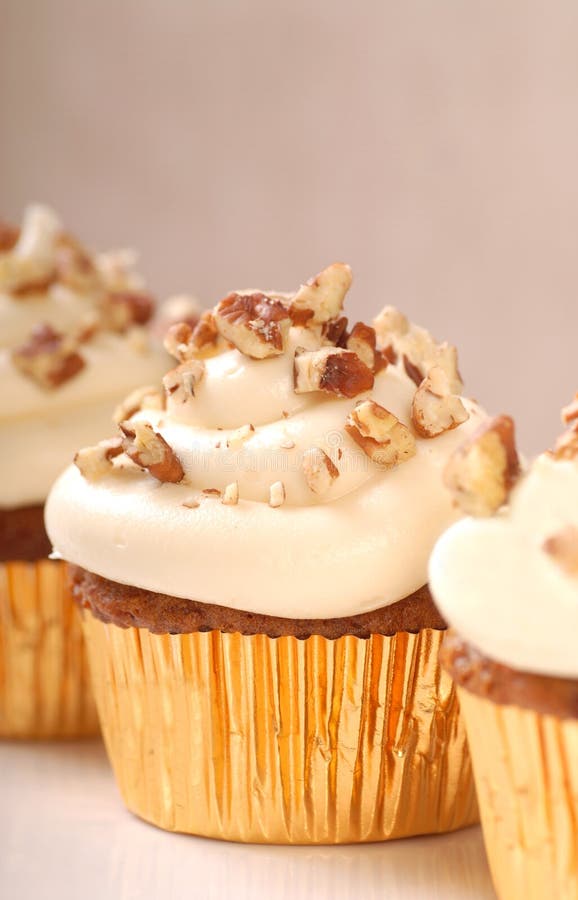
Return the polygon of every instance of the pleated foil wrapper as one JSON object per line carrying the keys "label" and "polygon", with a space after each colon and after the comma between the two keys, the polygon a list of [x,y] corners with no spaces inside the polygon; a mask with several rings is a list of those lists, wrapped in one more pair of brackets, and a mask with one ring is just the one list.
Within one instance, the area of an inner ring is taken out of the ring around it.
{"label": "pleated foil wrapper", "polygon": [[42,738],[71,738],[97,734],[99,729],[96,709],[92,695],[88,665],[80,618],[67,586],[66,568],[63,562],[46,560],[31,562],[19,561],[0,563],[0,737],[29,739]]}
{"label": "pleated foil wrapper", "polygon": [[466,738],[452,681],[437,662],[442,633],[427,629],[415,635],[402,632],[391,638],[376,635],[366,640],[348,636],[333,641],[317,636],[304,640],[212,632],[177,635],[154,635],[145,630],[105,625],[86,612],[83,619],[98,709],[106,745],[123,798],[131,811],[161,828],[234,841],[291,844],[324,844],[377,841],[424,833],[450,831],[479,821]]}
{"label": "pleated foil wrapper", "polygon": [[501,705],[459,688],[460,701],[468,732],[478,793],[485,845],[496,890],[502,900],[578,900],[578,719],[561,719],[514,706]]}

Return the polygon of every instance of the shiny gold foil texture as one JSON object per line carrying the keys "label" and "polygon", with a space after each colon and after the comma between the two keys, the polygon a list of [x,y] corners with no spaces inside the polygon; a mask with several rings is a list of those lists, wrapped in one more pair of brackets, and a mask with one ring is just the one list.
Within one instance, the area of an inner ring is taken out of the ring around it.
{"label": "shiny gold foil texture", "polygon": [[40,560],[33,562],[14,562],[0,563],[0,737],[31,739],[36,738],[70,738],[98,734],[98,721],[91,689],[86,653],[79,616],[68,589],[65,564],[58,561]]}
{"label": "shiny gold foil texture", "polygon": [[83,618],[98,709],[106,745],[125,804],[138,816],[164,829],[236,841],[290,844],[323,844],[376,841],[424,833],[450,831],[479,821],[466,738],[452,681],[439,667],[438,653],[442,632],[427,629],[416,635],[401,632],[391,638],[375,635],[366,640],[348,636],[332,641],[315,635],[306,640],[215,632],[162,635],[104,624],[86,612]]}
{"label": "shiny gold foil texture", "polygon": [[501,705],[459,688],[460,701],[468,732],[478,793],[484,838],[494,883],[500,900],[578,900],[578,720],[557,718],[514,706]]}

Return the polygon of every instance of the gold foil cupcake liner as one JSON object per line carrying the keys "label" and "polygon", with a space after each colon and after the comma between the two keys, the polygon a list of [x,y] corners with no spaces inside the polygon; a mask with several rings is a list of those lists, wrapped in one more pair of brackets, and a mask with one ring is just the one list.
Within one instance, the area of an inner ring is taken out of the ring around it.
{"label": "gold foil cupcake liner", "polygon": [[92,694],[80,619],[67,586],[66,566],[61,562],[44,559],[33,562],[19,561],[0,563],[0,737],[21,738],[60,738],[98,734],[98,721]]}
{"label": "gold foil cupcake liner", "polygon": [[467,727],[475,775],[485,842],[495,886],[501,900],[578,900],[578,719],[561,719],[514,706],[500,705],[460,688],[460,701]]}
{"label": "gold foil cupcake liner", "polygon": [[306,640],[214,632],[157,636],[144,630],[106,625],[86,612],[83,619],[89,651],[94,689],[107,748],[123,798],[132,812],[164,829],[245,842],[319,844],[376,841],[417,834],[454,830],[479,820],[466,739],[453,684],[437,663],[442,632],[425,630],[418,634],[400,633],[391,638],[375,635],[366,640],[348,636],[332,641],[315,635]]}

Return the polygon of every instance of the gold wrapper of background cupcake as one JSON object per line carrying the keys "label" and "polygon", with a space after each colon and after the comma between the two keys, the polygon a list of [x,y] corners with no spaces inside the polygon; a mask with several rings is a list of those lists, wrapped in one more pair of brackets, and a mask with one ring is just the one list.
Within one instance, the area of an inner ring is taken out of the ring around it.
{"label": "gold wrapper of background cupcake", "polygon": [[126,252],[92,255],[68,232],[50,210],[37,206],[27,209],[21,229],[0,224],[0,436],[2,444],[2,475],[0,481],[0,737],[69,737],[95,733],[99,727],[90,688],[80,623],[70,596],[62,562],[47,559],[51,549],[43,524],[43,505],[52,482],[82,444],[97,439],[110,424],[113,406],[127,391],[148,380],[159,378],[167,362],[161,347],[152,346],[145,328],[153,313],[153,303],[133,269],[132,254]]}
{"label": "gold wrapper of background cupcake", "polygon": [[578,397],[562,414],[569,427],[554,449],[542,455],[521,476],[514,443],[512,421],[504,416],[490,422],[451,459],[445,476],[461,507],[470,517],[454,525],[439,541],[432,556],[430,570],[432,590],[438,605],[453,627],[443,644],[442,659],[457,685],[471,748],[486,846],[495,886],[501,900],[556,898],[572,900],[578,896],[578,654],[575,643],[578,632]]}
{"label": "gold wrapper of background cupcake", "polygon": [[143,393],[140,409],[129,403],[117,436],[82,450],[54,487],[47,506],[47,527],[55,548],[70,564],[74,595],[82,607],[97,703],[107,748],[124,801],[134,813],[166,829],[241,841],[309,844],[372,841],[459,828],[477,821],[477,808],[465,735],[451,678],[440,669],[438,652],[444,626],[427,590],[427,560],[435,539],[458,516],[440,478],[447,457],[484,417],[473,402],[464,398],[454,349],[431,338],[394,309],[386,308],[371,326],[359,322],[351,328],[341,309],[352,278],[349,266],[335,263],[293,294],[247,291],[229,294],[193,328],[177,324],[167,333],[166,346],[178,361],[157,392]]}

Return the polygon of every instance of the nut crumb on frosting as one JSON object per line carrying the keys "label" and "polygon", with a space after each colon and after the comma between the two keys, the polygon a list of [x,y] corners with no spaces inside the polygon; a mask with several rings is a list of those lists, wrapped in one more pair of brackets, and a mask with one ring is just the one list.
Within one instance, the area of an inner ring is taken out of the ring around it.
{"label": "nut crumb on frosting", "polygon": [[346,348],[354,352],[371,371],[375,371],[376,359],[376,336],[375,329],[361,322],[357,322],[346,340]]}
{"label": "nut crumb on frosting", "polygon": [[490,516],[507,502],[511,490],[519,475],[520,465],[515,443],[514,421],[509,417],[501,415],[484,423],[451,455],[444,472],[444,482],[451,492],[458,506],[464,513],[475,516]]}
{"label": "nut crumb on frosting", "polygon": [[230,433],[226,443],[228,449],[234,450],[239,449],[255,432],[255,427],[251,424],[246,424],[235,430]]}
{"label": "nut crumb on frosting", "polygon": [[445,371],[437,365],[430,369],[428,374],[416,391],[412,404],[412,423],[417,434],[424,438],[433,438],[464,423],[470,417],[460,397],[451,393],[449,380]]}
{"label": "nut crumb on frosting", "polygon": [[221,498],[221,502],[225,505],[237,505],[239,500],[239,489],[238,482],[235,481],[225,486]]}
{"label": "nut crumb on frosting", "polygon": [[313,493],[320,495],[325,494],[329,489],[334,481],[339,475],[339,471],[326,452],[316,446],[304,451],[302,465],[303,469],[308,486]]}
{"label": "nut crumb on frosting", "polygon": [[358,403],[346,419],[345,430],[371,460],[383,468],[390,469],[414,456],[416,451],[415,439],[407,427],[392,413],[372,400],[368,399]]}
{"label": "nut crumb on frosting", "polygon": [[279,508],[284,504],[286,497],[285,487],[282,481],[278,481],[271,484],[270,489],[269,502],[269,506],[273,508]]}

